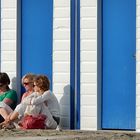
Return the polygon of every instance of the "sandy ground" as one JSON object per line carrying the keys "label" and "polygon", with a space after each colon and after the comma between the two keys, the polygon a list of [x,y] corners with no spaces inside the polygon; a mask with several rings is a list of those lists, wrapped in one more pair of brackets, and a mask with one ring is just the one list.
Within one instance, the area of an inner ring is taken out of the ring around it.
{"label": "sandy ground", "polygon": [[13,129],[9,130],[7,129],[4,129],[0,130],[0,140],[13,140],[18,137],[18,140],[22,140],[26,139],[31,140],[57,140],[55,139],[62,140],[73,140],[71,139],[78,140],[140,140],[140,133],[138,133],[131,131],[82,131],[74,130],[76,131],[68,130],[60,130],[62,131],[56,130],[21,130]]}

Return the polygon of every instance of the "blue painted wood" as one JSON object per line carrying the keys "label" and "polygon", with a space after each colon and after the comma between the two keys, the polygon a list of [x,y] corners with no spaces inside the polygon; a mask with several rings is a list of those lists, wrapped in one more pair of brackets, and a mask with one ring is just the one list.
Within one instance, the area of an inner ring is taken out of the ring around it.
{"label": "blue painted wood", "polygon": [[77,116],[76,121],[77,119],[76,124],[76,129],[80,129],[80,125],[81,127],[80,122],[81,122],[80,117],[81,119],[80,114],[80,0],[77,0],[77,93],[76,91],[77,95],[77,112],[76,110],[77,113],[76,118]]}
{"label": "blue painted wood", "polygon": [[80,129],[80,0],[71,0],[71,55],[70,78],[70,97],[70,128],[73,129]]}
{"label": "blue painted wood", "polygon": [[103,46],[102,44],[103,54],[103,64],[102,95],[102,129],[135,129],[135,122],[136,114],[135,116],[136,104],[135,100],[136,96],[136,60],[134,56],[136,52],[136,0],[102,0],[103,5],[102,6],[102,16],[103,16],[102,20],[103,30],[102,38]]}
{"label": "blue painted wood", "polygon": [[70,94],[71,92],[70,97],[70,128],[73,129],[75,128],[75,0],[71,0],[71,53],[70,51],[71,58],[70,63],[71,61],[70,66]]}
{"label": "blue painted wood", "polygon": [[22,32],[22,36],[21,53],[22,57],[21,64],[21,71],[22,75],[23,75],[30,72],[38,74],[46,74],[52,82],[52,36],[53,28],[52,30],[53,24],[53,1],[51,0],[22,0],[22,12],[21,10],[22,18],[22,23],[21,21],[22,26],[21,28]]}

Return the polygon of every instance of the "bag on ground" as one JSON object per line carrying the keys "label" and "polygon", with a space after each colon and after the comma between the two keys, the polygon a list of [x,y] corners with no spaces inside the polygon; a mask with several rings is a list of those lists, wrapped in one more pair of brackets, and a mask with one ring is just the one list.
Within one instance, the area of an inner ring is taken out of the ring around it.
{"label": "bag on ground", "polygon": [[21,128],[26,129],[45,129],[46,127],[45,123],[46,121],[46,116],[42,114],[38,114],[40,115],[30,115],[24,116],[20,123],[19,124]]}

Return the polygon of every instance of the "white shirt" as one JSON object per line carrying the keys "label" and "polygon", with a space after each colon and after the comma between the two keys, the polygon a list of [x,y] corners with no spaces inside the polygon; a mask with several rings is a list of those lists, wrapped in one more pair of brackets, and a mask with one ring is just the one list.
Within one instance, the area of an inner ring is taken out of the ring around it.
{"label": "white shirt", "polygon": [[22,103],[26,104],[37,105],[43,103],[45,103],[47,106],[49,110],[52,115],[52,116],[59,117],[60,117],[60,109],[58,101],[55,95],[49,90],[47,91],[45,91],[42,95],[35,97],[37,98],[31,98],[34,97],[39,94],[36,93],[38,92],[35,92],[30,95],[29,95],[27,99],[24,99]]}

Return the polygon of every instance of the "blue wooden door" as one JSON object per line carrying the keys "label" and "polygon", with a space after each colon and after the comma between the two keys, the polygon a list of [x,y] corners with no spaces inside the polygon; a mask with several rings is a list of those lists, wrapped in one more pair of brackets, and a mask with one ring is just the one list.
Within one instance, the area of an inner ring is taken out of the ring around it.
{"label": "blue wooden door", "polygon": [[136,116],[135,113],[136,105],[135,101],[136,87],[136,61],[135,57],[136,49],[136,0],[102,0],[102,51],[103,55],[102,60],[102,70],[103,68],[102,75],[102,129],[135,129],[135,120]]}
{"label": "blue wooden door", "polygon": [[21,40],[21,48],[22,46],[21,53],[22,57],[21,62],[21,75],[23,75],[30,72],[38,74],[46,74],[52,82],[52,35],[53,30],[52,26],[53,14],[53,0],[22,0],[21,3],[21,29],[22,33]]}

